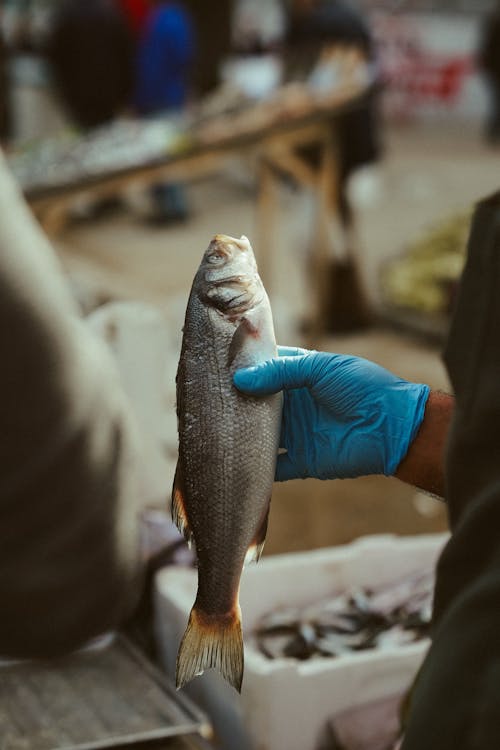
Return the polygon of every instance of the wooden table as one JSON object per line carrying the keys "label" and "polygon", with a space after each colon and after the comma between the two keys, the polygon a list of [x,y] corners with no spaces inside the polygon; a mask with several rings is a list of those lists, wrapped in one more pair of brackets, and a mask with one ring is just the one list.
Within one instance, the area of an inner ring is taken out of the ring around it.
{"label": "wooden table", "polygon": [[[367,92],[347,89],[328,105],[317,106],[297,116],[289,116],[261,127],[250,128],[245,132],[227,132],[221,138],[205,142],[194,141],[181,153],[162,157],[145,163],[92,176],[85,176],[56,185],[26,188],[25,195],[35,214],[47,233],[54,234],[64,227],[75,200],[83,197],[97,199],[112,196],[132,185],[147,186],[159,181],[187,181],[222,170],[230,159],[247,156],[258,163],[257,223],[258,233],[255,249],[260,274],[268,292],[272,294],[274,273],[273,262],[274,233],[278,223],[278,185],[283,176],[289,176],[301,187],[311,190],[315,196],[316,216],[310,246],[309,281],[313,286],[316,306],[311,323],[314,329],[321,330],[328,275],[324,270],[332,252],[329,224],[337,203],[339,153],[334,128],[335,118],[350,108],[359,106]],[[314,168],[298,154],[299,149],[312,145],[319,155],[318,167]]]}

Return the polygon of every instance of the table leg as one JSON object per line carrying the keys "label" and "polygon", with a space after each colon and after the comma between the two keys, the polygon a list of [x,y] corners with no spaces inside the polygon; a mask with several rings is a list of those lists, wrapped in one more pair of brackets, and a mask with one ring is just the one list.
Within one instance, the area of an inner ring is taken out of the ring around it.
{"label": "table leg", "polygon": [[273,289],[273,265],[274,235],[277,206],[277,195],[274,172],[271,163],[266,157],[262,155],[258,169],[258,190],[257,213],[257,242],[255,250],[259,273],[267,292],[271,297]]}
{"label": "table leg", "polygon": [[310,277],[312,286],[314,307],[312,313],[308,334],[308,345],[315,346],[321,334],[325,330],[329,304],[329,297],[331,290],[331,279],[333,251],[333,243],[331,233],[331,225],[333,213],[333,207],[336,203],[338,186],[338,170],[336,145],[330,128],[325,128],[321,144],[322,150],[315,191],[316,195],[316,211],[315,224],[312,234],[312,244],[310,253],[311,271]]}

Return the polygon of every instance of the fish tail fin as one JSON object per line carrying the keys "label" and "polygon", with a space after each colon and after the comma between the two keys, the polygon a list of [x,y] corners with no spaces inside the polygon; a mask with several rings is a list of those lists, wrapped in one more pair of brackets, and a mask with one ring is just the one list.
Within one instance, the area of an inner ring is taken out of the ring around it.
{"label": "fish tail fin", "polygon": [[180,646],[177,659],[176,680],[176,688],[180,688],[196,676],[202,674],[204,670],[213,667],[220,671],[223,677],[240,693],[243,674],[244,658],[240,610],[238,604],[232,612],[221,615],[212,615],[206,613],[195,605],[191,611],[187,627]]}

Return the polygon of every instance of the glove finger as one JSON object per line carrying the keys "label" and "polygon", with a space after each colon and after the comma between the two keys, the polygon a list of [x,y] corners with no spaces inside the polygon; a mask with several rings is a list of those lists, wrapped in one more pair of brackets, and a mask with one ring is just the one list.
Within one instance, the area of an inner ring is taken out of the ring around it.
{"label": "glove finger", "polygon": [[310,385],[310,359],[309,355],[282,357],[265,362],[256,366],[239,370],[234,375],[233,382],[239,390],[257,395],[264,395],[274,393],[284,389],[294,389]]}
{"label": "glove finger", "polygon": [[296,347],[282,346],[281,345],[277,347],[279,357],[290,356],[299,356],[304,355],[309,353],[309,351],[300,347]]}
{"label": "glove finger", "polygon": [[283,453],[278,456],[277,464],[276,466],[275,481],[282,482],[299,478],[299,474],[295,465],[291,460],[287,453]]}

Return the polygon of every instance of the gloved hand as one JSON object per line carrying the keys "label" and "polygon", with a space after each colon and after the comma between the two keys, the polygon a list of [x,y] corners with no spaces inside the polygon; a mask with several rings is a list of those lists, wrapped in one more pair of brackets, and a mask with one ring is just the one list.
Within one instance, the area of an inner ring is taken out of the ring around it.
{"label": "gloved hand", "polygon": [[278,456],[276,481],[298,478],[315,477],[321,479],[350,478],[372,474],[393,475],[405,455],[421,424],[430,390],[428,386],[405,381],[374,363],[358,357],[292,348],[279,347],[279,357],[257,366],[238,370],[234,376],[234,384],[240,391],[254,395],[264,395],[284,390],[284,404],[280,445],[286,452]]}

